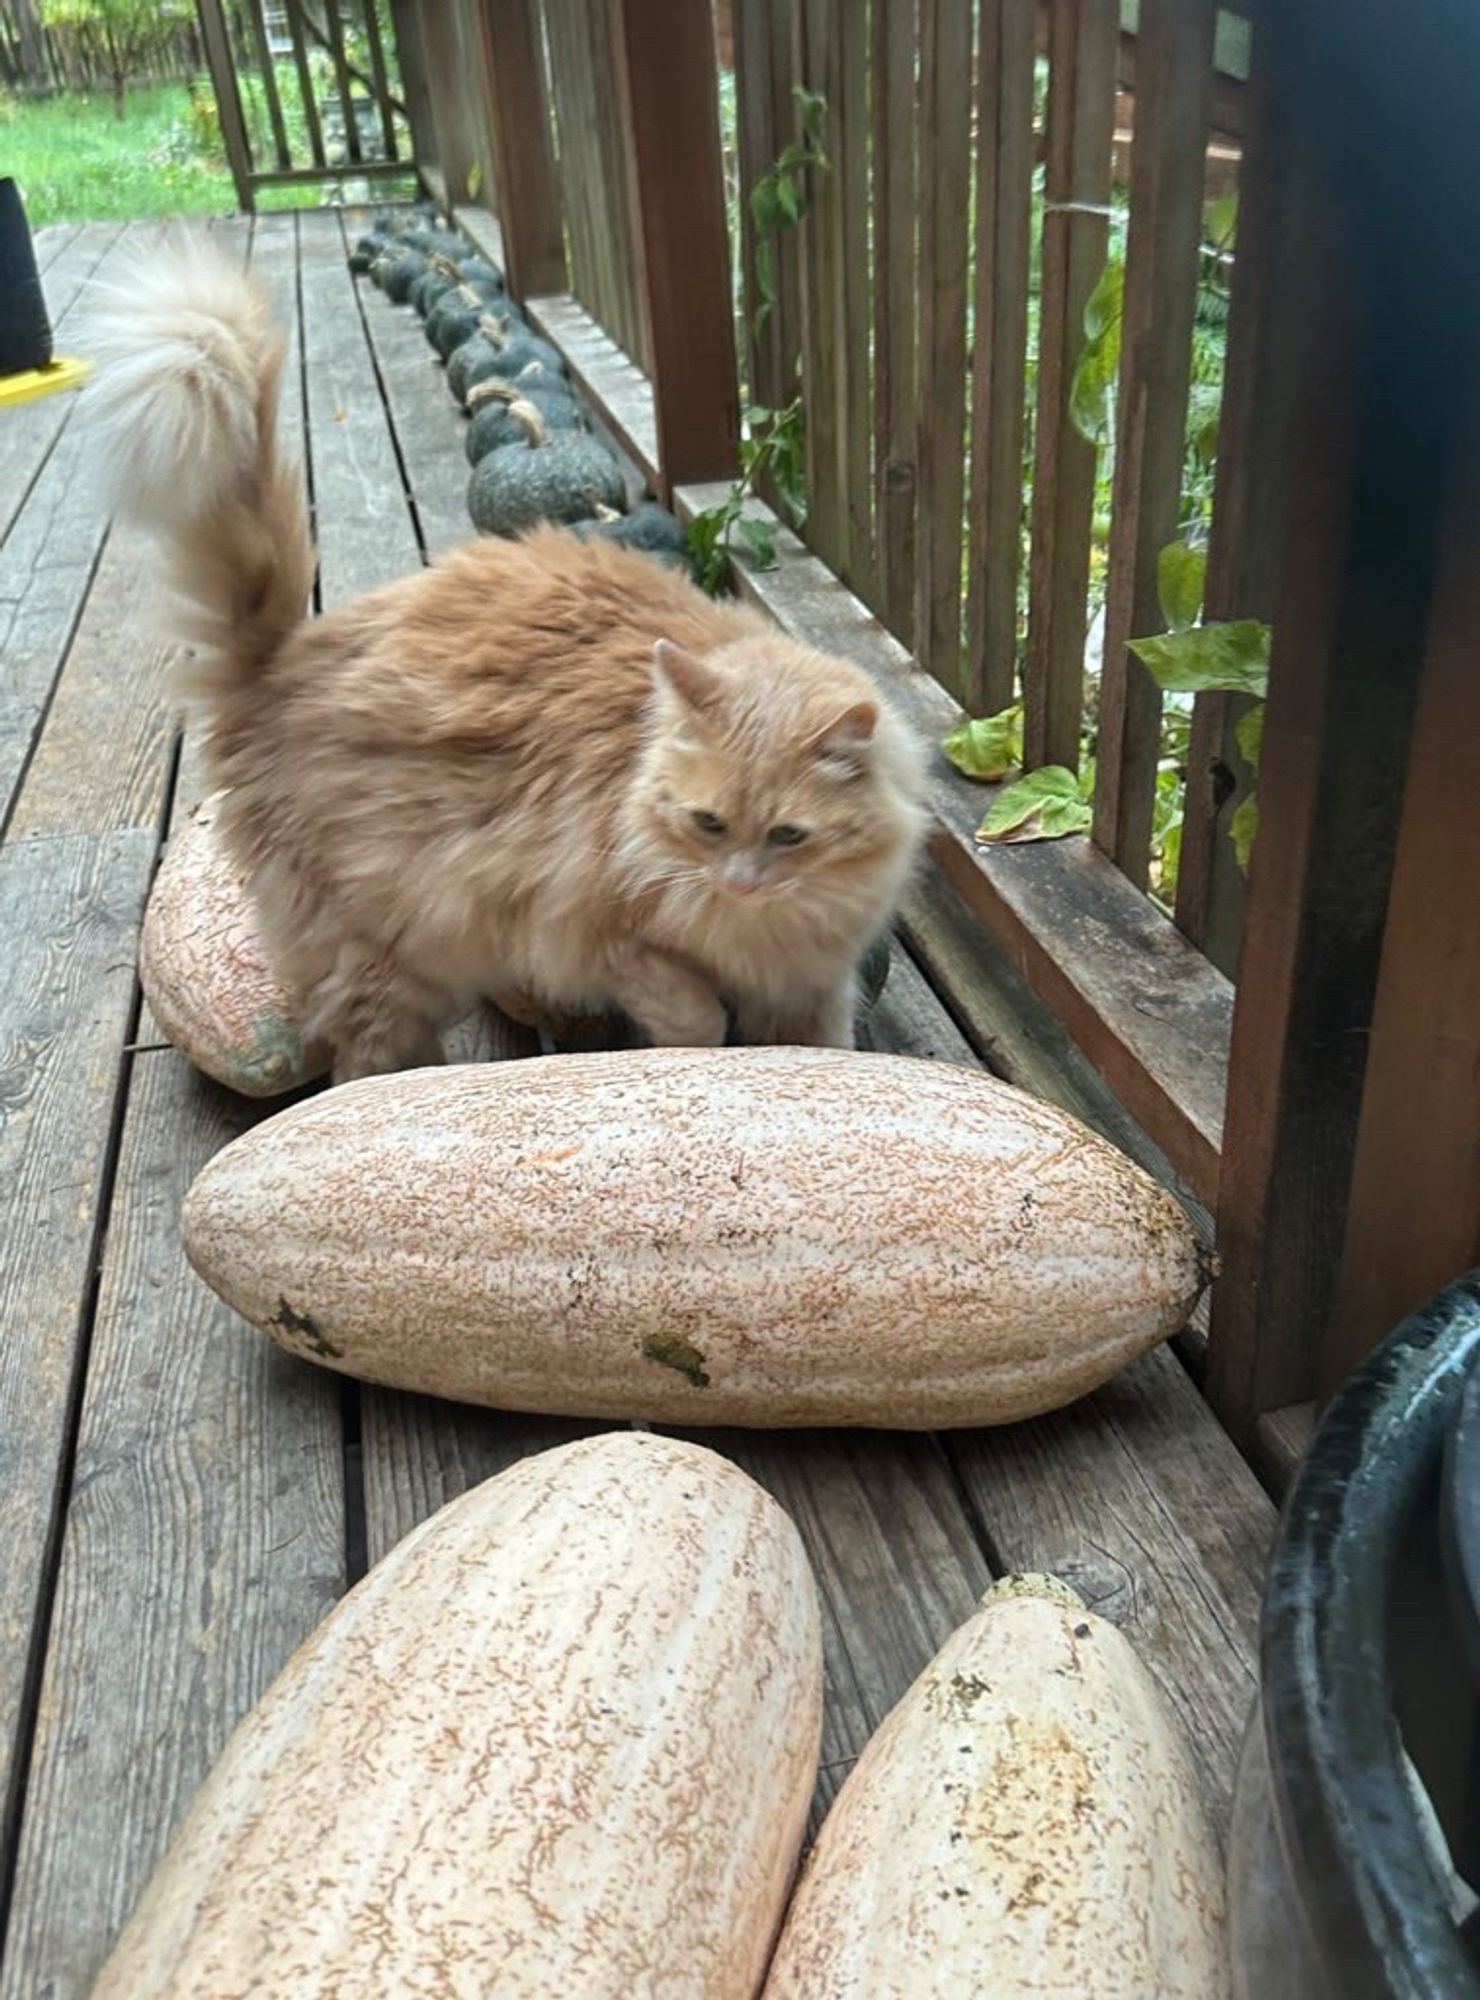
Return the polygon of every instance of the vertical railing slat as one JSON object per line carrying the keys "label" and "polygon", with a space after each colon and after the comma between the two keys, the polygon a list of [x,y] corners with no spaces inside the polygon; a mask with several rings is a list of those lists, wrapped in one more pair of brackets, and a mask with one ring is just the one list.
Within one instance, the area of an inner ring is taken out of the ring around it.
{"label": "vertical railing slat", "polygon": [[761,303],[755,280],[756,230],[749,197],[752,188],[771,164],[779,150],[773,117],[770,43],[772,24],[769,0],[734,0],[739,198],[745,326],[751,400],[769,407],[783,400],[780,315],[773,309],[757,332],[756,322]]}
{"label": "vertical railing slat", "polygon": [[1148,879],[1162,707],[1160,689],[1126,642],[1162,629],[1158,592],[1158,552],[1175,538],[1181,502],[1201,232],[1216,0],[1142,0],[1137,50],[1130,212],[1104,656],[1100,690],[1094,840],[1139,887]]}
{"label": "vertical railing slat", "polygon": [[[831,171],[814,177],[809,211],[798,232],[800,237],[805,306],[806,457],[809,543],[831,568],[845,575],[849,565],[847,493],[846,364],[842,295],[842,141],[836,0],[806,0],[802,10],[802,81],[827,101],[826,145],[834,164]],[[791,126],[800,125],[794,112]]]}
{"label": "vertical railing slat", "polygon": [[[326,163],[322,129],[309,61],[304,28],[298,6],[291,0],[287,0],[286,11],[294,64],[313,164],[322,168]],[[419,62],[419,39],[414,23],[403,33],[400,20],[396,17],[397,40],[403,74],[403,86],[410,104],[411,96],[407,75],[407,58],[404,45],[409,41],[415,45],[415,52],[410,59],[413,66]]]}
{"label": "vertical railing slat", "polygon": [[874,296],[874,462],[878,554],[877,611],[907,645],[913,637],[916,516],[917,110],[917,0],[873,0],[872,37]]}
{"label": "vertical railing slat", "polygon": [[524,298],[562,291],[566,283],[564,231],[539,34],[538,0],[481,0],[480,8],[489,96],[488,120],[496,163],[501,231],[507,281],[515,297]]}
{"label": "vertical railing slat", "polygon": [[235,67],[221,0],[198,0],[198,10],[205,49],[218,109],[223,140],[239,206],[248,214],[254,210],[253,159],[241,104]]}
{"label": "vertical railing slat", "polygon": [[1050,0],[1050,68],[1041,278],[1039,358],[1030,569],[1030,617],[1024,680],[1026,761],[1032,766],[1053,763],[1077,768],[1083,695],[1089,565],[1096,466],[1096,450],[1075,428],[1069,416],[1069,389],[1084,339],[1083,312],[1105,262],[1119,31],[1118,0]]}
{"label": "vertical railing slat", "polygon": [[739,410],[713,26],[706,9],[663,10],[651,0],[619,0],[619,23],[630,120],[631,168],[642,204],[640,215],[661,488],[669,500],[675,485],[726,479],[738,469]]}
{"label": "vertical railing slat", "polygon": [[387,69],[376,0],[361,0],[366,37],[386,159],[396,161],[399,156]]}
{"label": "vertical railing slat", "polygon": [[966,330],[972,57],[971,0],[922,0],[920,146],[920,321],[917,388],[917,578],[915,646],[927,668],[954,693],[962,696],[962,534],[965,492]]}
{"label": "vertical railing slat", "polygon": [[1016,668],[1032,208],[1035,7],[1032,0],[981,0],[977,73],[977,192],[972,393],[971,500],[969,512],[968,659],[965,700],[975,714],[997,712],[1012,700]]}
{"label": "vertical railing slat", "polygon": [[354,107],[344,35],[344,27],[338,0],[323,0],[325,18],[330,44],[330,51],[345,128],[345,144],[349,160],[355,164],[361,161],[362,153]]}
{"label": "vertical railing slat", "polygon": [[278,167],[283,170],[291,169],[292,161],[286,127],[269,40],[262,0],[249,0],[247,11],[257,53],[267,113]]}
{"label": "vertical railing slat", "polygon": [[[1280,193],[1275,165],[1281,141],[1255,124],[1240,166],[1237,247],[1233,270],[1213,512],[1203,613],[1207,620],[1272,619],[1281,550],[1278,524],[1279,456],[1290,414],[1272,384],[1269,360],[1278,319],[1278,300],[1270,291],[1269,241]],[[1250,704],[1247,696],[1207,692],[1195,701],[1187,764],[1187,782],[1175,918],[1187,937],[1231,976],[1235,970],[1245,889],[1228,824],[1249,787],[1234,739],[1235,724]],[[1270,100],[1255,82],[1250,91],[1256,119],[1272,116]],[[1256,36],[1253,55],[1256,77],[1264,43]]]}
{"label": "vertical railing slat", "polygon": [[840,417],[846,452],[841,461],[847,522],[848,565],[843,575],[854,591],[869,602],[875,597],[875,553],[873,507],[870,338],[868,36],[856,10],[835,2],[835,51],[833,67],[838,89],[837,128],[834,140],[833,174],[838,178],[842,197],[841,265],[844,378]]}

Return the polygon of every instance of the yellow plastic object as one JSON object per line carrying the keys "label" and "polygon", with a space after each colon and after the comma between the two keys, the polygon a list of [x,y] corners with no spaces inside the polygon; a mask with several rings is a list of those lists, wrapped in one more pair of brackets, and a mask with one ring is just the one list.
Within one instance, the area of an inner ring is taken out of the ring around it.
{"label": "yellow plastic object", "polygon": [[0,408],[23,403],[51,394],[80,387],[90,373],[92,364],[84,359],[63,357],[55,360],[47,368],[24,371],[0,378]]}

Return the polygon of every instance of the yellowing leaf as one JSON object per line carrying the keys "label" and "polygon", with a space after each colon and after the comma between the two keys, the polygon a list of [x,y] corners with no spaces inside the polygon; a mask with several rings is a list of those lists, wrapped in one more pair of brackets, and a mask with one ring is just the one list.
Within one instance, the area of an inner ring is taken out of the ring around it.
{"label": "yellowing leaf", "polygon": [[1241,871],[1247,874],[1253,845],[1258,831],[1258,804],[1256,795],[1250,794],[1238,806],[1229,822],[1229,832],[1234,844],[1237,863]]}
{"label": "yellowing leaf", "polygon": [[1201,611],[1207,563],[1206,552],[1181,542],[1172,542],[1161,550],[1158,559],[1158,596],[1164,618],[1173,632],[1182,632],[1194,626]]}
{"label": "yellowing leaf", "polygon": [[942,744],[943,752],[956,768],[969,778],[985,782],[997,782],[1021,763],[1023,754],[1023,712],[1021,704],[1015,704],[991,716],[962,722],[946,736]]}
{"label": "yellowing leaf", "polygon": [[1044,766],[1003,789],[979,827],[975,838],[982,844],[1004,844],[1055,839],[1088,831],[1092,821],[1092,810],[1082,788],[1084,782],[1065,766]]}
{"label": "yellowing leaf", "polygon": [[1245,762],[1254,770],[1258,770],[1261,752],[1265,712],[1265,704],[1261,702],[1247,710],[1239,719],[1234,730],[1236,746]]}

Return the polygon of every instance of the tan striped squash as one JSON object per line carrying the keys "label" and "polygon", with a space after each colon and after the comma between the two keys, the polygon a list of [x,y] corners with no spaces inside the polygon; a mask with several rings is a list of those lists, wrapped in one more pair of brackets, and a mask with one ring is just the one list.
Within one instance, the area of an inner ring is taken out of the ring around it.
{"label": "tan striped squash", "polygon": [[353,1083],[281,1113],[228,1146],[200,1173],[183,1206],[189,1260],[224,1300],[290,1350],[372,1381],[500,1407],[693,1424],[938,1426],[1009,1422],[1070,1402],[1183,1324],[1205,1277],[1192,1232],[1178,1204],[1119,1152],[1064,1113],[975,1071],[917,1060],[840,1051],[757,1048],[604,1052],[409,1073]]}
{"label": "tan striped squash", "polygon": [[326,1051],[305,1045],[293,1018],[293,1004],[268,964],[244,880],[219,843],[219,794],[197,807],[171,837],[148,902],[141,934],[139,972],[144,995],[163,1034],[195,1067],[235,1092],[251,1097],[278,1096],[326,1073],[330,1063]]}
{"label": "tan striped squash", "polygon": [[624,1432],[590,1439],[526,1460],[433,1516],[385,1558],[306,1643],[234,1735],[194,1802],[99,1979],[92,2000],[624,2000],[748,2000],[758,1989],[781,1916],[815,1779],[823,1672],[815,1590],[797,1532],[778,1506],[731,1463],[691,1443]]}
{"label": "tan striped squash", "polygon": [[1049,2000],[1228,2000],[1229,1984],[1220,1857],[1179,1727],[1126,1639],[1053,1579],[1010,1579],[946,1645],[871,1739],[831,1808],[794,1898],[765,1990],[765,2000]]}

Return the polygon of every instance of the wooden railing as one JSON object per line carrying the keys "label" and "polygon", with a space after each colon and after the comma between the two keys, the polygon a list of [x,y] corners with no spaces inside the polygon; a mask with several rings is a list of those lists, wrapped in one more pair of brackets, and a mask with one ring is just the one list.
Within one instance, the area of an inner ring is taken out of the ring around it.
{"label": "wooden railing", "polygon": [[[1397,34],[1378,0],[1321,0],[1260,10],[1257,28],[1203,0],[734,0],[713,12],[707,0],[462,0],[420,12],[441,179],[455,207],[484,158],[509,278],[657,490],[688,516],[722,499],[740,460],[736,385],[773,410],[801,394],[809,509],[800,541],[776,516],[778,567],[736,567],[736,585],[804,639],[845,649],[876,672],[929,736],[1020,699],[1028,765],[1096,763],[1091,838],[1022,847],[981,846],[974,836],[990,793],[939,762],[931,853],[940,877],[1068,1028],[1188,1189],[1214,1212],[1221,1260],[1205,1361],[1208,1394],[1248,1449],[1287,1458],[1304,1410],[1396,1316],[1480,1253],[1480,913],[1464,872],[1480,853],[1480,790],[1455,770],[1456,744],[1476,741],[1475,676],[1457,665],[1480,631],[1463,548],[1477,477],[1480,226],[1434,192],[1464,186],[1480,108],[1480,24],[1464,0],[1424,0],[1422,32]],[[1205,621],[1256,621],[1273,629],[1257,838],[1246,889],[1228,830],[1249,781],[1234,735],[1247,696],[1199,694],[1183,746],[1163,746],[1161,692],[1127,642],[1162,629],[1157,559],[1190,530],[1206,543]],[[771,236],[774,304],[760,313],[757,222],[744,197],[797,132],[796,84],[823,98],[827,169],[810,175],[805,218]],[[1115,246],[1124,250],[1123,328],[1108,438],[1092,443],[1069,410],[1089,302]],[[1186,770],[1177,889],[1151,835],[1159,765]],[[1215,474],[1189,480],[1189,401],[1221,386]],[[1211,278],[1228,319],[1212,385],[1193,368]],[[1211,241],[1207,201],[1239,193],[1236,249]]]}
{"label": "wooden railing", "polygon": [[[222,136],[240,205],[252,211],[260,188],[331,183],[399,182],[409,188],[418,169],[394,17],[409,20],[410,9],[372,0],[248,0],[229,10],[221,0],[196,0],[201,34],[218,106]],[[414,25],[405,36],[413,67],[420,58],[419,36]]]}

